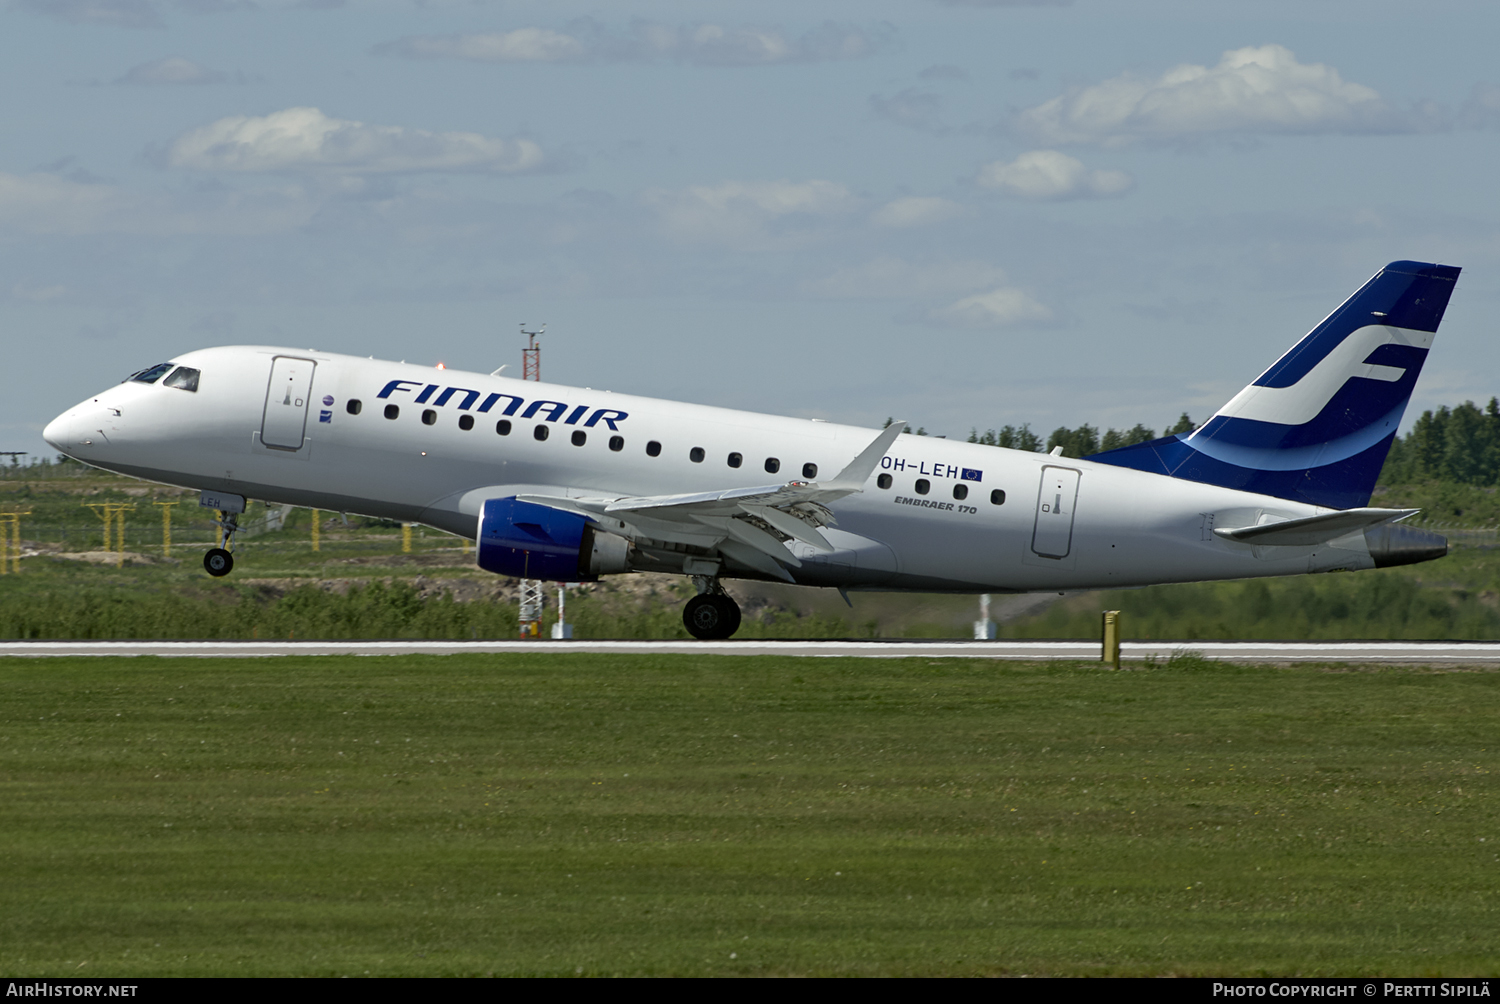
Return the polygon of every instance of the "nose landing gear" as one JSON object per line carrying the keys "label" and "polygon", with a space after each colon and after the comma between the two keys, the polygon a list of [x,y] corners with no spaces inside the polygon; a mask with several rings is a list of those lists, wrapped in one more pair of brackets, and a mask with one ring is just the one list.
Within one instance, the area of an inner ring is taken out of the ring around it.
{"label": "nose landing gear", "polygon": [[236,513],[217,511],[218,523],[221,529],[221,546],[210,549],[205,555],[203,560],[204,568],[211,576],[220,577],[227,575],[233,569],[234,561],[231,551],[233,535],[238,528]]}
{"label": "nose landing gear", "polygon": [[693,576],[695,584],[700,591],[698,595],[689,600],[683,611],[683,621],[689,633],[699,640],[718,640],[730,638],[738,629],[741,623],[741,612],[736,602],[724,592],[717,580],[702,576]]}

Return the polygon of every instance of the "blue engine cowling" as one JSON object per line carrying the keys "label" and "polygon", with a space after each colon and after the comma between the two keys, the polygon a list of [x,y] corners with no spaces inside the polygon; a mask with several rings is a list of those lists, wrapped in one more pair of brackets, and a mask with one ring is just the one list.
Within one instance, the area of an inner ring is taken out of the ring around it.
{"label": "blue engine cowling", "polygon": [[585,532],[592,521],[581,515],[508,497],[484,501],[480,517],[477,547],[479,566],[487,571],[508,576],[553,581],[594,581],[598,576],[589,572],[585,550]]}

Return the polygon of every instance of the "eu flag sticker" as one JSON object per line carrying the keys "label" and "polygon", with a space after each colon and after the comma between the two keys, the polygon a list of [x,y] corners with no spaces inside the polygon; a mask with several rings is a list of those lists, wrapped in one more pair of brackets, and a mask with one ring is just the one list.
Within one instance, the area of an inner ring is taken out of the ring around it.
{"label": "eu flag sticker", "polygon": [[962,468],[961,480],[977,482],[982,482],[982,471],[974,469]]}
{"label": "eu flag sticker", "polygon": [[332,410],[320,410],[319,415],[319,423],[331,423],[332,414]]}

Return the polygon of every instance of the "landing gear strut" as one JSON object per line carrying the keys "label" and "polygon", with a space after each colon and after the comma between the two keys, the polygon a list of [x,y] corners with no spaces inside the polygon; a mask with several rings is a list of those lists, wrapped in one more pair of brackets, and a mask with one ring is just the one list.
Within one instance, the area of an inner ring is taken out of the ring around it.
{"label": "landing gear strut", "polygon": [[231,551],[233,535],[238,528],[236,514],[218,511],[219,525],[221,529],[221,546],[208,550],[203,559],[204,568],[211,576],[220,577],[227,575],[233,569],[234,561]]}
{"label": "landing gear strut", "polygon": [[716,578],[712,579],[705,576],[693,576],[693,580],[700,591],[698,595],[689,600],[683,611],[683,621],[689,633],[699,640],[717,640],[729,638],[737,631],[741,623],[741,612],[736,602],[723,591]]}

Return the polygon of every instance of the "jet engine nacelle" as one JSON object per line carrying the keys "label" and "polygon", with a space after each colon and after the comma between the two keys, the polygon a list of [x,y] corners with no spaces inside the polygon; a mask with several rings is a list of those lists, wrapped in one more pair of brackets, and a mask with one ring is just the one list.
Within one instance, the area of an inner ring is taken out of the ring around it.
{"label": "jet engine nacelle", "polygon": [[478,565],[488,571],[508,576],[561,582],[594,581],[599,575],[629,571],[628,541],[599,530],[592,520],[582,515],[509,497],[484,501],[479,519],[477,539]]}

